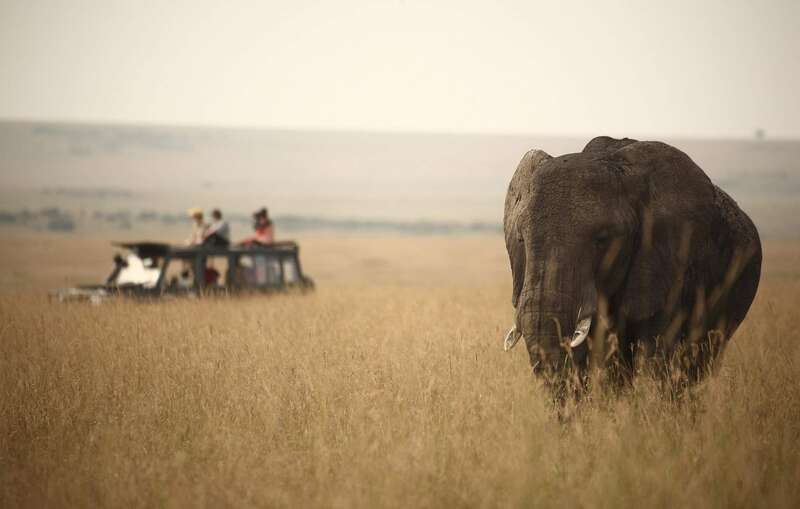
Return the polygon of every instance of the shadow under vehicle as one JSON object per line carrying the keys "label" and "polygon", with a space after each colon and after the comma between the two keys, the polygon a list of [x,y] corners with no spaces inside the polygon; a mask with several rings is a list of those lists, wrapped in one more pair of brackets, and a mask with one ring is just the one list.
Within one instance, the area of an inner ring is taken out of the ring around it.
{"label": "shadow under vehicle", "polygon": [[194,297],[204,295],[244,293],[264,293],[296,289],[305,291],[314,289],[314,281],[303,273],[299,257],[299,247],[293,240],[268,244],[223,247],[209,246],[174,246],[162,243],[147,242],[115,243],[111,244],[126,250],[123,254],[115,254],[113,270],[104,284],[79,286],[55,291],[50,295],[60,301],[88,300],[96,304],[112,296],[147,297],[184,296]]}

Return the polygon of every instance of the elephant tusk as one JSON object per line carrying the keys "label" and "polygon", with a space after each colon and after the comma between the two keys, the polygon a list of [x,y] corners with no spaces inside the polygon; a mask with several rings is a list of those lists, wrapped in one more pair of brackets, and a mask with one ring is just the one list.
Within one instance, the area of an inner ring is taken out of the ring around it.
{"label": "elephant tusk", "polygon": [[592,321],[592,317],[587,317],[580,321],[577,326],[576,330],[574,332],[572,341],[570,343],[570,348],[575,348],[582,344],[586,339],[588,335],[591,325]]}
{"label": "elephant tusk", "polygon": [[504,351],[509,351],[515,346],[522,335],[517,329],[514,325],[508,332],[505,337],[504,342]]}

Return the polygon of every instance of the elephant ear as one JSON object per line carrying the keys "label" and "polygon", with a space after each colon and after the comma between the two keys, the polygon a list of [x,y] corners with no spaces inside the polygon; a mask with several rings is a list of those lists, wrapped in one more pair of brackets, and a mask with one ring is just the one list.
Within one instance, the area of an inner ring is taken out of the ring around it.
{"label": "elephant ear", "polygon": [[[634,142],[614,152],[611,159],[622,169],[630,192],[635,198],[635,204],[639,212],[639,227],[637,245],[627,276],[621,304],[622,310],[628,318],[637,321],[648,319],[663,311],[669,314],[676,309],[684,290],[689,266],[698,267],[716,258],[709,250],[710,223],[713,219],[714,186],[706,175],[686,154],[675,148],[661,142]],[[701,271],[716,269],[703,267]]]}
{"label": "elephant ear", "polygon": [[550,155],[540,150],[530,150],[522,158],[510,182],[505,201],[504,224],[505,239],[511,267],[513,280],[512,305],[516,308],[524,282],[526,266],[526,251],[522,233],[531,221],[530,214],[526,213],[533,190],[533,177],[537,166],[550,159]]}

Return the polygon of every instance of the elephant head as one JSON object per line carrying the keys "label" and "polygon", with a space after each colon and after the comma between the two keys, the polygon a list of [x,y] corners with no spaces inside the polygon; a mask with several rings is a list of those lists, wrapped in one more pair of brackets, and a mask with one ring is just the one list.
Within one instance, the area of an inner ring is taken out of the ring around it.
{"label": "elephant head", "polygon": [[523,337],[535,371],[558,372],[567,362],[585,367],[590,337],[609,331],[618,336],[620,353],[630,361],[634,345],[644,340],[667,349],[693,335],[699,336],[718,329],[728,339],[746,312],[755,293],[760,271],[760,243],[754,226],[733,201],[712,183],[703,171],[684,153],[664,143],[602,137],[591,140],[580,153],[553,157],[538,149],[524,155],[509,185],[505,203],[504,228],[513,279],[512,303],[516,311],[514,326],[506,338],[507,349]]}

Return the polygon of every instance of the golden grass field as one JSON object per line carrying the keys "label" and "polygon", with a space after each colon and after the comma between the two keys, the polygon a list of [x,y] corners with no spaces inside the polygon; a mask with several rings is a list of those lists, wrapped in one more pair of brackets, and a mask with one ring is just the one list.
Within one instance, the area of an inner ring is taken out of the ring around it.
{"label": "golden grass field", "polygon": [[103,280],[113,253],[104,240],[15,235],[0,246],[4,267],[0,284],[0,506],[245,507],[797,507],[800,503],[800,337],[797,306],[800,299],[800,242],[765,242],[764,272],[756,302],[729,349],[719,374],[696,388],[690,401],[676,404],[661,398],[652,381],[641,377],[623,397],[593,393],[569,421],[559,422],[541,385],[531,377],[525,348],[502,352],[502,338],[511,321],[510,278],[502,237],[301,237],[304,268],[319,284],[315,294],[154,302],[119,302],[97,306],[48,303],[46,289],[71,283]]}

